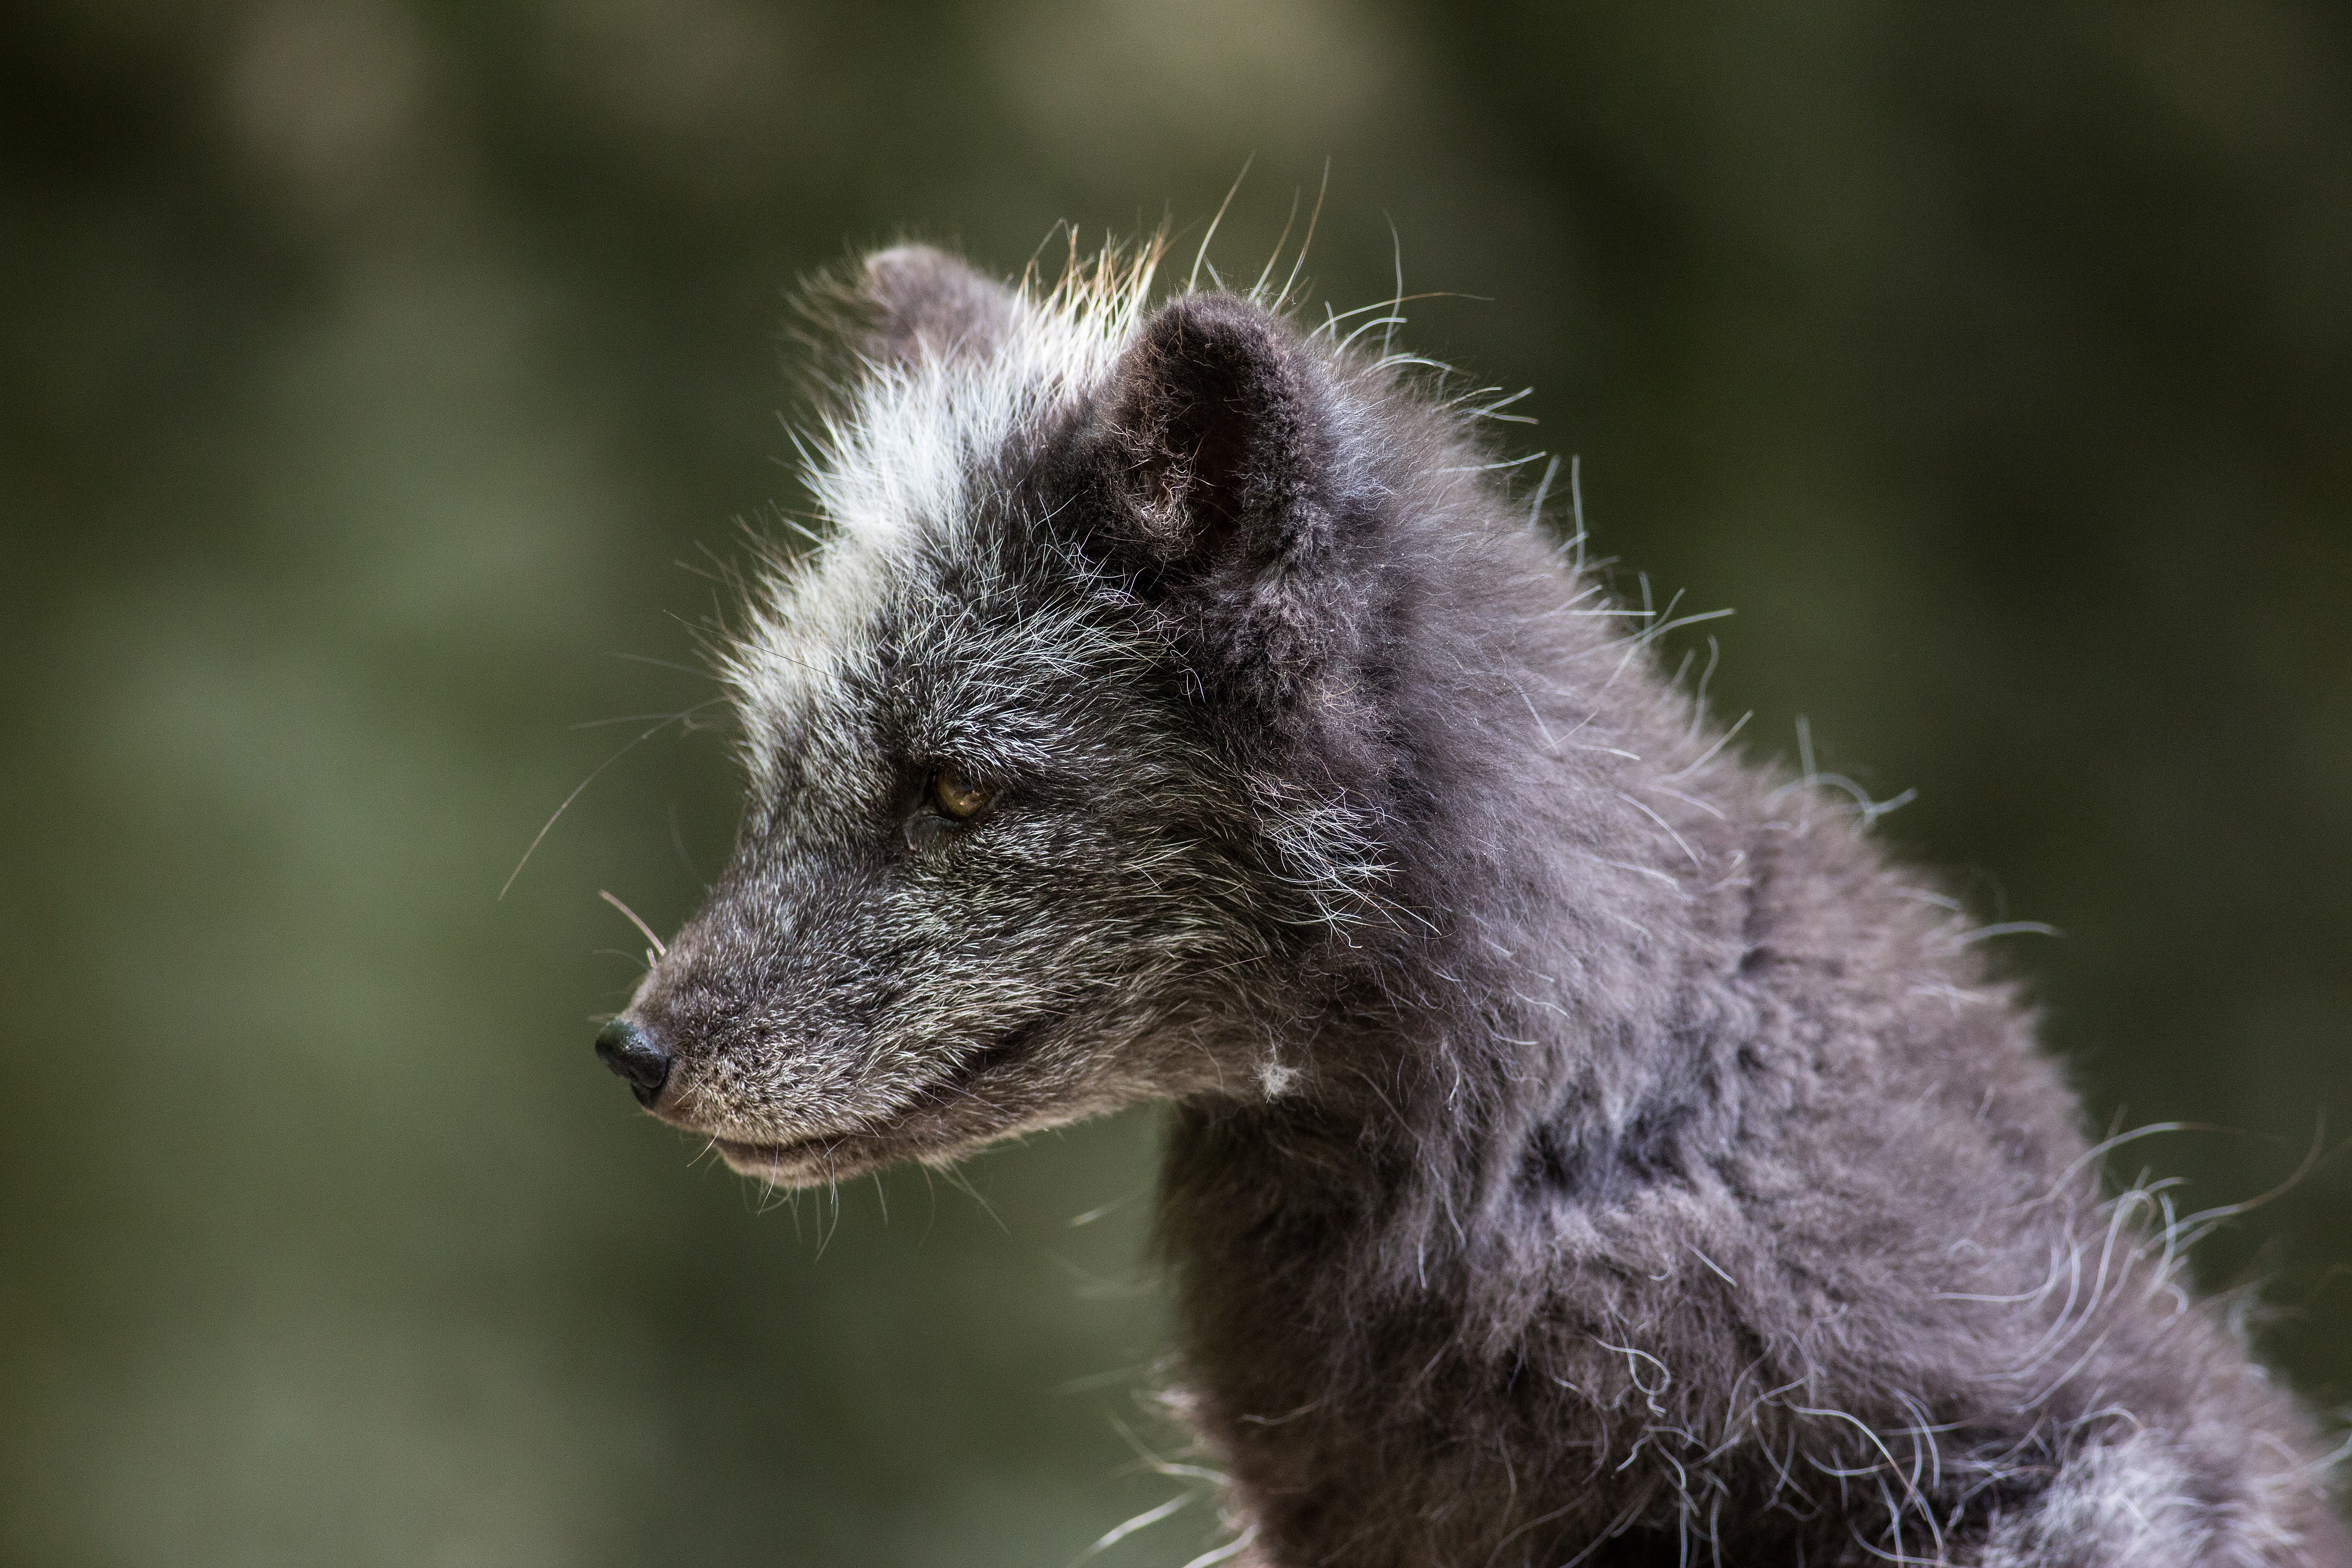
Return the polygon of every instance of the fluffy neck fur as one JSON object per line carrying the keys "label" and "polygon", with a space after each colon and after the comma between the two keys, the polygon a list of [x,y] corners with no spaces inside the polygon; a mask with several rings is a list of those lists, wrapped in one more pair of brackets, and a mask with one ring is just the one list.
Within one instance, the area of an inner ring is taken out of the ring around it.
{"label": "fluffy neck fur", "polygon": [[2105,1196],[2064,1087],[1950,900],[1885,859],[1852,799],[1747,764],[1654,658],[1655,634],[1477,476],[1487,459],[1466,428],[1398,384],[1385,365],[1329,356],[1328,545],[1292,557],[1323,615],[1227,658],[1283,668],[1255,763],[1349,805],[1390,868],[1365,911],[1309,953],[1266,1028],[1294,1079],[1264,1102],[1203,1096],[1178,1109],[1164,1177],[1161,1244],[1180,1279],[1192,1417],[1226,1460],[1266,1562],[1372,1563],[1757,1561],[2148,1563],[2344,1561],[2298,1419],[2187,1290],[2154,1202]]}

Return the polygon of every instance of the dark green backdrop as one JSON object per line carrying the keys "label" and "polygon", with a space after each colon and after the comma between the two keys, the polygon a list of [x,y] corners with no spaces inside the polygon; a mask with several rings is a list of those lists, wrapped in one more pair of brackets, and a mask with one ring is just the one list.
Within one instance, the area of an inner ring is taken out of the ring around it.
{"label": "dark green backdrop", "polygon": [[[636,728],[574,726],[700,701],[690,639],[741,520],[791,496],[777,340],[783,285],[850,247],[915,231],[1012,271],[1063,217],[1089,233],[1202,221],[1255,153],[1214,256],[1254,274],[1297,187],[1331,186],[1307,270],[1341,310],[1392,290],[1391,219],[1408,289],[1458,294],[1416,305],[1412,343],[1533,395],[1530,441],[1580,456],[1600,547],[1693,606],[1734,605],[1713,690],[1768,754],[1808,715],[1823,765],[1918,797],[1885,831],[1968,884],[1983,913],[2063,931],[2007,942],[2101,1122],[2208,1125],[2131,1145],[2120,1171],[2178,1176],[2192,1206],[2258,1196],[2352,1131],[2352,33],[2341,5],[2273,0],[1368,5],[1224,0],[824,8],[725,0],[400,5],[388,0],[30,0],[0,20],[0,1559],[25,1564],[1066,1563],[1104,1530],[1190,1484],[1141,1461],[1170,1440],[1136,1399],[1161,1340],[1160,1300],[1140,1264],[1154,1124],[1139,1114],[972,1162],[968,1193],[911,1175],[777,1209],[638,1116],[589,1055],[590,1018],[625,998],[641,944],[597,889],[674,925],[732,831],[724,738],[663,734],[604,772],[500,900],[495,895],[548,813]],[[2263,1280],[2261,1338],[2315,1401],[2352,1400],[2352,1156],[2326,1163],[2202,1249],[2209,1281]],[[1106,1564],[1181,1563],[1209,1538],[1201,1503],[1108,1549]]]}

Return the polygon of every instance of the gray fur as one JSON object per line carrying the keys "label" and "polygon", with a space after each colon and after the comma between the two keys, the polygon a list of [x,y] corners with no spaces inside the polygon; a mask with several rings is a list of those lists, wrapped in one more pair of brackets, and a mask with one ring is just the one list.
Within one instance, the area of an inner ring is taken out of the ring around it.
{"label": "gray fur", "polygon": [[[2074,1099],[1958,915],[1820,791],[1748,763],[1654,658],[1654,636],[1496,483],[1472,423],[1394,363],[1244,299],[1203,292],[1147,310],[1151,259],[1080,268],[1052,291],[1003,289],[935,251],[896,249],[831,294],[855,351],[812,481],[838,526],[814,559],[774,573],[723,658],[740,708],[751,788],[735,858],[624,1015],[676,1057],[656,1115],[713,1137],[731,1165],[781,1184],[818,1184],[908,1158],[943,1163],[992,1140],[1157,1097],[1174,1100],[1160,1230],[1181,1302],[1182,1413],[1225,1472],[1243,1562],[1266,1564],[1948,1563],[1993,1568],[2352,1563],[2307,1424],[2188,1284],[2160,1197],[2105,1192]],[[929,804],[943,766],[995,791],[969,823]]]}

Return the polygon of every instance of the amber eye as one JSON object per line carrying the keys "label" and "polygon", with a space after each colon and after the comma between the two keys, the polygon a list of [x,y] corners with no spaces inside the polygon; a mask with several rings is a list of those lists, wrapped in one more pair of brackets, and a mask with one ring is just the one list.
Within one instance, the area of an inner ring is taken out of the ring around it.
{"label": "amber eye", "polygon": [[931,793],[936,805],[944,815],[958,820],[969,820],[987,805],[992,794],[987,787],[974,784],[952,767],[941,767],[934,776]]}

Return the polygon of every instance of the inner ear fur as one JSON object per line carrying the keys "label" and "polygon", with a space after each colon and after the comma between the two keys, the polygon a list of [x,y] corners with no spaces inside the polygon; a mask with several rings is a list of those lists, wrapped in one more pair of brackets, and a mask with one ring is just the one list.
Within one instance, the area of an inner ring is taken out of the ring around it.
{"label": "inner ear fur", "polygon": [[1239,555],[1262,565],[1294,547],[1311,521],[1316,481],[1326,459],[1317,411],[1316,367],[1286,323],[1261,308],[1225,294],[1177,299],[1150,317],[1119,361],[1105,410],[1102,457],[1120,529],[1160,565],[1210,568]]}
{"label": "inner ear fur", "polygon": [[923,359],[985,358],[1000,349],[1010,330],[1014,306],[1013,294],[1003,284],[982,274],[959,258],[930,247],[909,244],[872,253],[864,259],[854,293],[865,322],[862,346],[867,359],[882,363],[913,364]]}

